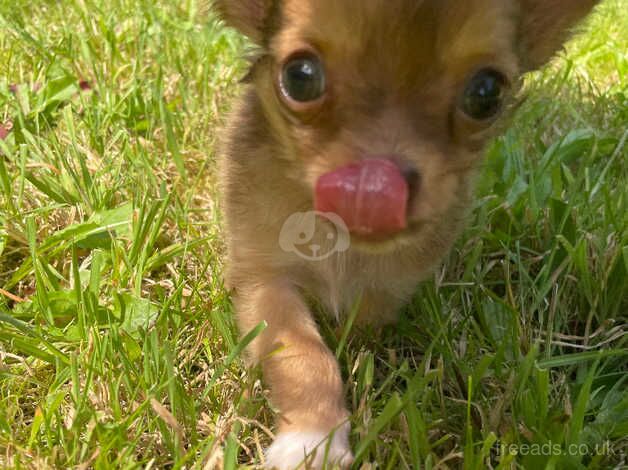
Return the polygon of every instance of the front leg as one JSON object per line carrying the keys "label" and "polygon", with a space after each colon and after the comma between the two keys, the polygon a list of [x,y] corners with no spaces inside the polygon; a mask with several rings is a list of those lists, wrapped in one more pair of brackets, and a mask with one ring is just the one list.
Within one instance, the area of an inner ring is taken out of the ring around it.
{"label": "front leg", "polygon": [[349,466],[353,458],[349,447],[348,436],[349,432],[348,413],[344,404],[343,385],[338,365],[335,358],[324,343],[308,308],[298,291],[288,282],[273,280],[265,282],[256,281],[254,286],[239,287],[235,301],[241,332],[247,332],[265,319],[269,327],[252,343],[249,351],[254,361],[261,363],[264,377],[270,389],[272,402],[279,412],[277,420],[277,438],[266,453],[267,468],[294,469],[307,459],[308,468],[322,468],[325,462]]}

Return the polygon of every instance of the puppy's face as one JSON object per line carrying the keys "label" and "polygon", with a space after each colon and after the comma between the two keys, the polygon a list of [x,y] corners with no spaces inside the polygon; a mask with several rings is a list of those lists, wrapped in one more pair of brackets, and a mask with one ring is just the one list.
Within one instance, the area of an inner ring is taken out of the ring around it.
{"label": "puppy's face", "polygon": [[515,51],[515,12],[511,3],[501,0],[443,1],[419,2],[415,0],[387,1],[288,0],[284,3],[282,27],[269,44],[270,62],[257,78],[259,83],[269,85],[264,94],[266,106],[274,115],[287,149],[286,156],[300,161],[303,180],[313,195],[320,177],[359,160],[381,158],[393,161],[407,181],[408,191],[405,229],[384,231],[386,235],[401,235],[441,216],[468,195],[461,190],[475,165],[479,150],[505,108],[518,68],[518,61]]}
{"label": "puppy's face", "polygon": [[[468,202],[469,183],[484,145],[507,110],[521,71],[544,61],[558,47],[563,31],[594,4],[590,1],[480,0],[457,1],[453,0],[282,0],[250,0],[246,2],[222,2],[226,17],[264,46],[264,54],[251,73],[269,121],[280,146],[277,157],[290,161],[290,176],[302,182],[317,209],[340,213],[356,237],[379,240],[408,236]],[[392,162],[396,170],[378,164],[361,165],[365,160]],[[541,25],[554,15],[554,22]],[[363,205],[375,208],[365,212]]]}

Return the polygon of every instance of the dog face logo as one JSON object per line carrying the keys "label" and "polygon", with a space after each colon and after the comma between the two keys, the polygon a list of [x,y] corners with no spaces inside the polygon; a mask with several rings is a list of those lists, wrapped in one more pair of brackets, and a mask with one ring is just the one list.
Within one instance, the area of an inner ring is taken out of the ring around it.
{"label": "dog face logo", "polygon": [[[334,254],[347,251],[350,246],[350,238],[349,231],[345,223],[337,214],[314,211],[295,213],[288,218],[284,224],[280,233],[279,243],[282,250],[289,253],[294,253],[301,258],[311,261],[323,261]],[[320,243],[315,240],[316,234],[322,235],[323,239]]]}

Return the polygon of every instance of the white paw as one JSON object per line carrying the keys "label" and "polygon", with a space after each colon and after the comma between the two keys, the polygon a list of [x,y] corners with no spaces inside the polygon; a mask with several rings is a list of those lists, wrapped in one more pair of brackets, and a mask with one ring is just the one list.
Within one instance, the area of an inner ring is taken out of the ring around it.
{"label": "white paw", "polygon": [[273,443],[266,451],[266,469],[291,470],[299,468],[316,469],[322,469],[325,463],[330,468],[336,465],[342,468],[348,468],[354,460],[350,449],[348,440],[349,424],[347,423],[336,430],[330,442],[328,434],[321,432],[289,432],[279,434]]}

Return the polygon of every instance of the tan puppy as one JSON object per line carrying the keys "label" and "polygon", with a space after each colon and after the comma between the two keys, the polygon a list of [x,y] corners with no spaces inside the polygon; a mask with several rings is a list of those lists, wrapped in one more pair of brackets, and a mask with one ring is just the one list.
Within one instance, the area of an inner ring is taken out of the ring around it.
{"label": "tan puppy", "polygon": [[243,32],[259,46],[243,97],[232,118],[221,164],[228,247],[228,283],[232,287],[241,331],[246,333],[265,320],[269,326],[250,346],[251,359],[261,362],[274,405],[278,408],[277,438],[266,454],[267,467],[294,468],[317,449],[309,464],[319,469],[324,459],[345,466],[351,463],[348,416],[343,395],[343,383],[336,360],[319,335],[308,301],[314,299],[340,319],[362,295],[358,320],[379,325],[395,320],[396,313],[451,246],[464,223],[482,148],[506,110],[521,74],[545,63],[564,41],[569,28],[588,13],[596,2],[589,0],[247,0],[218,0],[217,5],[226,22]]}

